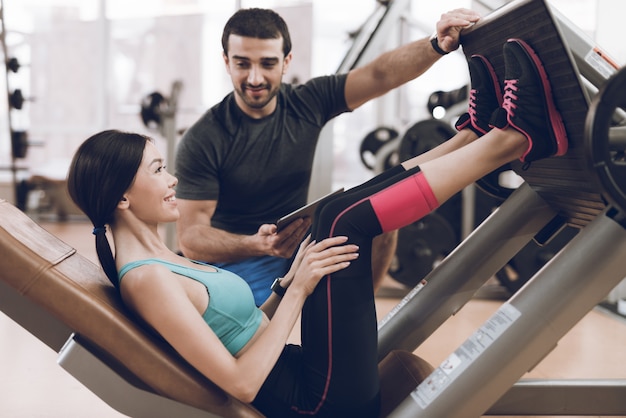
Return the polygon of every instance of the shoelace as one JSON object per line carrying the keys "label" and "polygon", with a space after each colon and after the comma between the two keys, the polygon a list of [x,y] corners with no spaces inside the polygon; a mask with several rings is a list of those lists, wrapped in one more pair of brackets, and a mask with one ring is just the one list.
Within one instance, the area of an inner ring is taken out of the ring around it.
{"label": "shoelace", "polygon": [[509,115],[513,115],[516,108],[517,107],[513,101],[517,100],[518,96],[514,93],[518,91],[517,84],[519,80],[515,79],[510,80],[506,79],[505,82],[503,100],[502,107],[506,110]]}
{"label": "shoelace", "polygon": [[469,104],[468,113],[470,114],[472,121],[474,121],[477,113],[476,106],[476,92],[478,92],[474,89],[470,89],[469,100]]}
{"label": "shoelace", "polygon": [[489,132],[479,125],[478,121],[478,117],[477,102],[476,103],[477,95],[477,89],[471,89],[469,96],[469,104],[468,113],[470,116],[470,122],[472,126],[483,134],[487,134],[485,133]]}
{"label": "shoelace", "polygon": [[[502,108],[504,108],[509,116],[514,116],[514,111],[517,107],[514,101],[518,99],[518,97],[516,93],[518,90],[517,84],[519,80],[517,79],[508,79],[503,82],[505,83],[504,90]],[[522,165],[522,170],[525,171],[529,169],[531,165],[531,162],[527,161]]]}

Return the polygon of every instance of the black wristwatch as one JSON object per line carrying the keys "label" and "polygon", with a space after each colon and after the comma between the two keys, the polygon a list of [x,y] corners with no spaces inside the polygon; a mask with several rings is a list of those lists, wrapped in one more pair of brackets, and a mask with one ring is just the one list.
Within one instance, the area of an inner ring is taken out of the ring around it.
{"label": "black wristwatch", "polygon": [[449,52],[450,51],[446,51],[441,48],[438,43],[438,38],[436,33],[431,37],[430,42],[434,50],[439,54],[443,56],[443,55],[447,55]]}
{"label": "black wristwatch", "polygon": [[282,279],[283,278],[279,277],[274,280],[274,281],[271,286],[271,290],[281,298],[285,295],[286,289],[281,286],[280,285]]}

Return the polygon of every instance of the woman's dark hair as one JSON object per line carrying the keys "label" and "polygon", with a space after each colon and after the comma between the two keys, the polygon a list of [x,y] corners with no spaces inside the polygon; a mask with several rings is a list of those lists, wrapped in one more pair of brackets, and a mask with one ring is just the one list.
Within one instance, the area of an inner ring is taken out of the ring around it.
{"label": "woman's dark hair", "polygon": [[228,42],[231,34],[246,37],[262,39],[277,39],[282,37],[283,41],[283,52],[286,57],[291,51],[292,46],[289,31],[286,23],[279,14],[273,11],[268,9],[255,8],[239,9],[227,22],[224,28],[222,38],[222,46],[225,55],[228,55]]}
{"label": "woman's dark hair", "polygon": [[119,283],[117,271],[111,248],[105,233],[105,226],[114,223],[114,213],[123,195],[131,186],[142,160],[146,143],[150,138],[142,135],[114,130],[107,130],[94,135],[83,142],[75,154],[70,166],[67,183],[70,196],[77,205],[88,217],[94,225],[94,232],[98,257],[104,271],[111,282],[117,287]]}

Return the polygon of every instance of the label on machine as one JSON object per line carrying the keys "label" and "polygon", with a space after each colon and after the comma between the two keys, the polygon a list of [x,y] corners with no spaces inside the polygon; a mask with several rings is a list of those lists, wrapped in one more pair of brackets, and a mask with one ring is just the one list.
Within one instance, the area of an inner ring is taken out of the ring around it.
{"label": "label on machine", "polygon": [[420,407],[424,409],[436,398],[496,340],[521,316],[521,312],[510,304],[505,303],[471,336],[435,370],[412,392],[411,396]]}
{"label": "label on machine", "polygon": [[619,65],[613,60],[603,51],[595,46],[585,57],[585,61],[593,68],[605,78],[608,79],[612,75],[619,69]]}

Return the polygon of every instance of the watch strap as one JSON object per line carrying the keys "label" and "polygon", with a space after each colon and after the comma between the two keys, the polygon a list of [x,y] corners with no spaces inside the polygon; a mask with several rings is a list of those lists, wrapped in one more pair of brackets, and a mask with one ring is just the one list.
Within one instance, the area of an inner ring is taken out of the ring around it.
{"label": "watch strap", "polygon": [[440,47],[438,43],[438,39],[437,35],[436,35],[431,38],[430,42],[434,50],[439,54],[443,56],[443,55],[447,55],[449,52],[450,51],[445,51]]}

